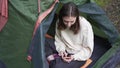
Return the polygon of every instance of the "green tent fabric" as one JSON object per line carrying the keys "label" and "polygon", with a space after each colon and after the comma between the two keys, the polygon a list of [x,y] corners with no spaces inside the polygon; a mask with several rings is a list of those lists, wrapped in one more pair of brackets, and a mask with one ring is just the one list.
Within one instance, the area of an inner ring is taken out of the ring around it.
{"label": "green tent fabric", "polygon": [[30,64],[27,62],[26,61],[26,53],[28,46],[29,45],[32,33],[35,21],[37,19],[36,15],[37,17],[37,7],[36,9],[37,5],[37,0],[33,2],[29,0],[30,1],[26,0],[9,0],[9,7],[8,5],[9,9],[9,17],[8,21],[6,25],[0,33],[0,60],[1,60],[6,64],[7,68],[30,68]]}
{"label": "green tent fabric", "polygon": [[45,52],[44,47],[44,42],[45,38],[44,38],[47,31],[48,30],[51,23],[55,14],[55,13],[57,6],[57,4],[54,9],[51,13],[52,14],[48,15],[48,17],[42,21],[42,22],[36,32],[34,38],[33,38],[30,46],[28,52],[28,54],[32,56],[33,60],[32,58],[33,62],[33,67],[36,68],[49,68],[47,66],[47,62],[45,58],[45,55],[44,50]]}
{"label": "green tent fabric", "polygon": [[[3,30],[0,33],[0,60],[2,60],[8,68],[32,68],[30,67],[39,68],[47,68],[47,63],[44,56],[44,35],[47,31],[50,26],[52,20],[54,16],[56,8],[58,7],[56,14],[58,10],[59,12],[60,5],[56,6],[56,7],[51,14],[42,21],[42,23],[39,27],[34,38],[32,39],[36,42],[31,41],[32,37],[32,33],[33,31],[34,25],[38,16],[38,9],[37,0],[9,0],[9,18],[7,23]],[[106,64],[109,59],[116,56],[116,55],[119,51],[120,47],[120,38],[119,34],[113,25],[106,16],[101,10],[103,9],[97,9],[98,5],[95,10],[100,10],[95,12],[102,12],[102,13],[93,14],[83,11],[89,8],[88,7],[84,8],[84,7],[88,5],[95,6],[91,2],[93,1],[91,0],[60,0],[61,3],[65,3],[71,1],[75,2],[81,9],[81,11],[86,17],[90,21],[94,28],[94,33],[99,36],[104,38],[108,39],[112,46],[95,64],[93,67],[94,68],[101,68],[101,66],[105,67],[109,64]],[[27,50],[32,49],[30,48],[32,47],[28,45],[32,45],[33,43],[35,47],[34,46],[33,54],[30,54],[33,56],[33,60],[32,63],[28,63],[26,60],[27,55]],[[41,9],[41,13],[45,11],[49,6],[52,2],[54,0],[43,0],[45,1],[41,1]],[[101,24],[101,21],[105,21],[103,22]],[[46,3],[49,2],[51,3]],[[88,3],[90,4],[85,4]],[[103,17],[102,19],[100,18]],[[91,12],[93,12],[92,10]],[[28,48],[29,46],[29,49]]]}
{"label": "green tent fabric", "polygon": [[[9,18],[7,23],[3,30],[0,33],[0,60],[1,60],[5,63],[8,68],[30,68],[31,66],[31,64],[26,61],[27,51],[29,45],[32,38],[32,34],[34,26],[35,23],[38,16],[38,7],[37,2],[39,1],[35,0],[34,1],[32,0],[8,0],[9,6],[8,5],[9,9]],[[49,7],[47,6],[47,7],[45,6],[46,4],[44,6],[42,6],[40,7],[45,9],[41,9],[41,13],[42,12],[46,9]],[[42,2],[40,3],[42,3],[46,1],[49,2],[47,5],[50,5],[53,1],[54,0],[51,0],[51,3],[50,0],[46,0]]]}

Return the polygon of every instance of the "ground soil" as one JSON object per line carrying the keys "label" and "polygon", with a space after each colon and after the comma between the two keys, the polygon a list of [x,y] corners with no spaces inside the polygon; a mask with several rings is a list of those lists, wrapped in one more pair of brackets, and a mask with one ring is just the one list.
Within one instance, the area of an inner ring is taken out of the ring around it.
{"label": "ground soil", "polygon": [[106,12],[108,16],[118,30],[120,34],[120,0],[111,0],[110,3],[109,3],[104,7],[103,8]]}

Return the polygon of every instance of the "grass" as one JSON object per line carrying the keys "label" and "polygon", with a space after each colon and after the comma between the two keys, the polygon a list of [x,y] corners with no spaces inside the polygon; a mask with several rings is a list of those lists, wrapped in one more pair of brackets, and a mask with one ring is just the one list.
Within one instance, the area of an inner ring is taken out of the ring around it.
{"label": "grass", "polygon": [[106,5],[112,1],[113,0],[94,0],[96,3],[102,7],[106,6]]}

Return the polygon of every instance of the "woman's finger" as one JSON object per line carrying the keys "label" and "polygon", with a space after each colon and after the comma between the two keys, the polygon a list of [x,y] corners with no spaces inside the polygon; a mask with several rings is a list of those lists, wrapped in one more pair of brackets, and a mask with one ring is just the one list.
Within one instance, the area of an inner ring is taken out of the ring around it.
{"label": "woman's finger", "polygon": [[63,53],[66,58],[68,54],[65,52]]}

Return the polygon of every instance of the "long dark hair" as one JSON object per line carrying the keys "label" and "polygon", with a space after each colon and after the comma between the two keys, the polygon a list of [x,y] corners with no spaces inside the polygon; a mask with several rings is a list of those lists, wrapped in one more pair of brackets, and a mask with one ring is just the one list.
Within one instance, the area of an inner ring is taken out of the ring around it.
{"label": "long dark hair", "polygon": [[58,28],[59,30],[63,30],[67,28],[63,22],[63,19],[62,18],[66,16],[70,16],[77,17],[75,23],[70,27],[70,31],[71,30],[75,33],[73,34],[77,34],[78,33],[80,29],[79,18],[79,11],[77,7],[74,3],[70,2],[69,2],[65,4],[64,4],[61,9],[59,13],[59,14],[58,18],[59,16]]}

